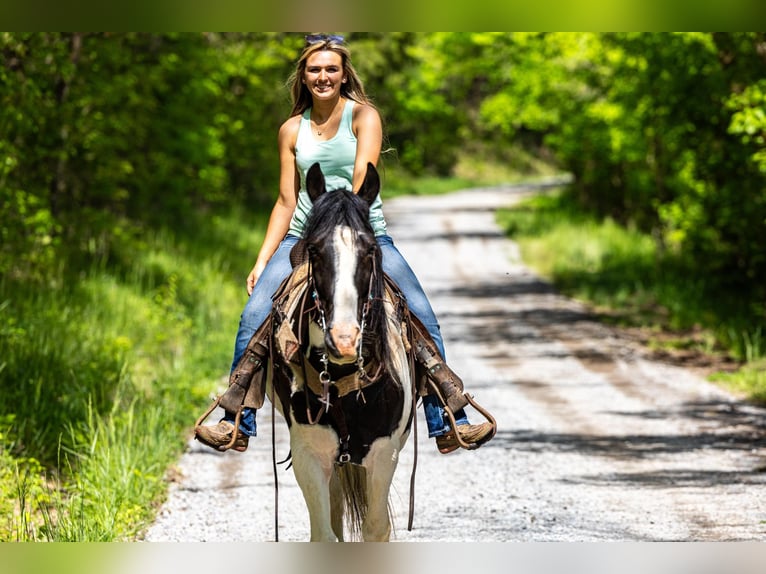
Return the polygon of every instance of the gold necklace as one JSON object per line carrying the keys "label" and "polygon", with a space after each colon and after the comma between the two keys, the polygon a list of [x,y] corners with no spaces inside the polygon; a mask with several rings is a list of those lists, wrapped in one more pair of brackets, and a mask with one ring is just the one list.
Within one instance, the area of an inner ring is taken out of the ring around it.
{"label": "gold necklace", "polygon": [[[318,122],[315,119],[314,122],[316,126],[316,130],[315,130],[317,135],[320,136],[324,133],[322,132],[324,131],[320,130]],[[324,122],[326,124],[329,119]]]}
{"label": "gold necklace", "polygon": [[[330,121],[334,116],[336,114],[337,106],[332,110],[332,111],[330,115],[323,123],[323,125],[328,124]],[[323,130],[319,128],[319,124],[315,118],[313,123],[317,126],[316,127],[315,131],[318,136],[320,136],[323,134]]]}

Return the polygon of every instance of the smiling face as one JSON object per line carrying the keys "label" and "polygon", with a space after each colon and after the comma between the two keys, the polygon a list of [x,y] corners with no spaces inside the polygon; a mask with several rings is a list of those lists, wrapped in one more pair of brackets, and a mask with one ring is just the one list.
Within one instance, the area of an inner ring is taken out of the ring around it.
{"label": "smiling face", "polygon": [[336,98],[340,96],[342,84],[345,80],[342,58],[340,54],[333,51],[325,50],[316,52],[308,57],[303,77],[303,82],[314,99],[325,100]]}

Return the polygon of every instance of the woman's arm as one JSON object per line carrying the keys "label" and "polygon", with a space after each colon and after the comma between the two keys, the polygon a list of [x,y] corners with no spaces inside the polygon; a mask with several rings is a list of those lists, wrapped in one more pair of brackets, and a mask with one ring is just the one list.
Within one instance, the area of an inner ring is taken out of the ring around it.
{"label": "woman's arm", "polygon": [[372,105],[357,104],[354,108],[352,123],[352,128],[357,138],[357,147],[353,178],[353,188],[356,192],[360,188],[365,176],[368,162],[377,166],[381,151],[383,134],[381,118],[378,112]]}
{"label": "woman's arm", "polygon": [[300,120],[300,116],[294,116],[286,121],[280,128],[278,138],[278,144],[280,163],[279,195],[272,211],[264,239],[255,264],[247,278],[247,289],[248,295],[252,294],[253,289],[263,270],[286,234],[297,203],[297,198],[300,182],[295,163],[295,144]]}

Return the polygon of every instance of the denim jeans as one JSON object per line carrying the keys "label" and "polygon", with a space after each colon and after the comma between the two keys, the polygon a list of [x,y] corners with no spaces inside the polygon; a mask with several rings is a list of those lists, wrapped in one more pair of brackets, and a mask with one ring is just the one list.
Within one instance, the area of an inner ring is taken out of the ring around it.
{"label": "denim jeans", "polygon": [[[272,306],[272,297],[281,283],[292,271],[289,255],[292,248],[297,242],[299,238],[293,235],[287,235],[276,250],[259,278],[241,315],[231,370],[236,367],[252,335],[268,316]],[[393,240],[390,236],[385,235],[376,237],[381,248],[383,269],[397,284],[405,296],[411,312],[417,316],[427,329],[442,354],[446,358],[439,325],[432,308],[416,276],[394,244]],[[424,411],[430,437],[440,436],[450,429],[444,411],[436,397],[430,395],[423,398]],[[244,408],[240,424],[240,430],[250,436],[256,436],[256,409]],[[469,424],[464,410],[454,413],[458,424]],[[227,412],[224,418],[233,422],[234,414]]]}

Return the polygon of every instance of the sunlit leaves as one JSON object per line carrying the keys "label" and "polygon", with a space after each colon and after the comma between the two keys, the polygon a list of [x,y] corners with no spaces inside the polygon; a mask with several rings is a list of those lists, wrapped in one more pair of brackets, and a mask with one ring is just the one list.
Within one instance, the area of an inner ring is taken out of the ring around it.
{"label": "sunlit leaves", "polygon": [[727,107],[733,111],[729,128],[729,132],[738,136],[742,142],[753,148],[752,158],[762,172],[766,173],[766,78],[752,85],[748,86],[740,93],[733,94],[727,102]]}

